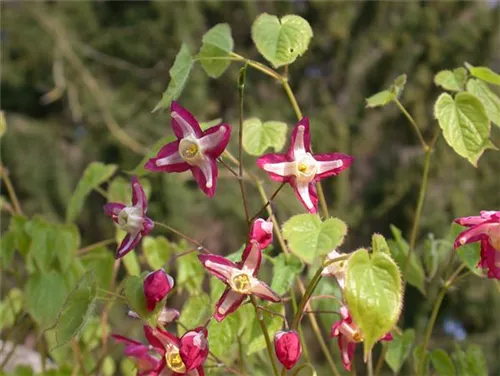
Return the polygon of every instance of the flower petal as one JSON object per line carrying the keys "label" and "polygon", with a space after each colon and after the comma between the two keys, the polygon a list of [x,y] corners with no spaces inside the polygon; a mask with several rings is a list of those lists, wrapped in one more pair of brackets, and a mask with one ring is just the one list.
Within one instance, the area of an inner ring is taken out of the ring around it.
{"label": "flower petal", "polygon": [[193,330],[191,330],[185,333],[180,340],[180,355],[186,367],[186,371],[190,371],[199,367],[206,359],[209,353],[208,338],[207,340],[208,334],[206,328],[200,327]]}
{"label": "flower petal", "polygon": [[246,295],[241,294],[230,289],[231,288],[226,288],[226,289],[219,300],[216,304],[216,309],[214,314],[214,318],[219,322],[223,320],[227,315],[235,311],[242,303],[245,299]]}
{"label": "flower petal", "polygon": [[134,234],[127,234],[121,243],[116,252],[115,258],[118,259],[123,257],[129,252],[135,248],[142,238],[142,236],[141,232],[138,232]]}
{"label": "flower petal", "polygon": [[338,337],[338,343],[341,354],[341,357],[342,363],[344,367],[347,371],[351,371],[351,366],[356,346],[356,343],[351,341],[345,336],[341,334]]}
{"label": "flower petal", "polygon": [[216,277],[222,281],[227,284],[234,272],[239,273],[240,271],[237,265],[222,256],[210,254],[202,254],[197,256],[206,270]]}
{"label": "flower petal", "polygon": [[253,223],[250,232],[250,241],[254,240],[258,242],[261,249],[266,248],[272,242],[273,238],[273,225],[272,221],[268,220],[267,221],[261,218],[257,218]]}
{"label": "flower petal", "polygon": [[483,268],[488,268],[488,278],[492,278],[500,280],[500,251],[496,251],[487,239],[481,239],[481,258],[477,266]]}
{"label": "flower petal", "polygon": [[309,183],[296,181],[295,180],[291,182],[292,187],[293,186],[296,197],[301,201],[304,206],[309,212],[313,214],[317,213],[318,203],[318,199],[316,187],[314,182]]}
{"label": "flower petal", "polygon": [[245,272],[252,274],[254,276],[256,276],[260,267],[262,257],[262,253],[260,245],[257,241],[253,240],[248,243],[242,255],[242,260],[240,264],[242,270],[245,269]]}
{"label": "flower petal", "polygon": [[295,163],[288,160],[285,155],[281,154],[276,154],[270,153],[258,158],[257,163],[258,167],[262,169],[267,172],[272,180],[283,182],[287,182],[294,176],[295,172]]}
{"label": "flower petal", "polygon": [[172,347],[178,349],[180,348],[180,340],[174,335],[159,328],[152,328],[147,325],[143,325],[144,333],[146,338],[150,344],[156,350],[162,355],[164,355],[166,351]]}
{"label": "flower petal", "polygon": [[464,231],[459,234],[456,239],[454,245],[455,248],[459,247],[462,245],[478,241],[483,238],[489,236],[489,230],[499,225],[496,220],[490,220],[488,221],[483,221],[480,225],[475,225]]}
{"label": "flower petal", "polygon": [[481,216],[467,216],[469,217],[465,217],[455,218],[454,222],[460,225],[469,227],[472,226],[477,225],[485,221],[485,219]]}
{"label": "flower petal", "polygon": [[139,181],[136,176],[131,177],[132,197],[132,205],[141,208],[143,215],[146,211],[147,213],[148,206],[147,199],[143,189]]}
{"label": "flower petal", "polygon": [[306,154],[311,152],[310,130],[309,121],[308,117],[304,117],[297,123],[292,133],[291,139],[291,143],[289,149],[287,153],[290,160],[295,160]]}
{"label": "flower petal", "polygon": [[298,332],[292,330],[290,331],[281,331],[277,332],[274,338],[274,343],[275,353],[277,357],[280,362],[286,369],[290,370],[297,362],[300,358],[302,351],[301,343]]}
{"label": "flower petal", "polygon": [[354,158],[345,154],[339,153],[329,153],[325,154],[316,154],[312,156],[317,162],[317,166],[316,179],[321,179],[332,176],[338,175],[342,171],[350,166],[353,162]]}
{"label": "flower petal", "polygon": [[154,227],[154,223],[150,218],[146,217],[144,217],[143,230],[141,231],[143,236],[145,236],[149,233],[151,232]]}
{"label": "flower petal", "polygon": [[218,169],[215,160],[207,156],[205,156],[200,164],[196,166],[191,166],[192,173],[200,188],[207,196],[211,198],[215,193],[218,175]]}
{"label": "flower petal", "polygon": [[106,204],[105,204],[103,208],[104,208],[105,214],[112,218],[115,222],[117,222],[117,218],[120,212],[126,207],[124,204],[118,203],[108,203]]}
{"label": "flower petal", "polygon": [[211,127],[204,132],[204,134],[198,141],[204,155],[207,155],[214,159],[220,156],[224,151],[229,141],[231,132],[231,127],[227,124],[224,123],[219,125]]}
{"label": "flower petal", "polygon": [[200,127],[198,122],[192,114],[186,109],[181,106],[176,102],[172,100],[171,107],[172,127],[175,134],[178,139],[181,139],[193,134],[199,139],[203,133]]}
{"label": "flower petal", "polygon": [[145,165],[144,168],[151,171],[164,172],[183,172],[188,170],[192,167],[182,158],[178,151],[180,141],[176,141],[167,144],[161,148],[156,157],[149,159]]}
{"label": "flower petal", "polygon": [[147,311],[154,311],[157,303],[164,299],[173,287],[174,285],[174,281],[172,277],[166,273],[163,269],[159,269],[159,270],[149,273],[145,278],[143,282],[144,295],[146,300],[147,306]]}
{"label": "flower petal", "polygon": [[122,343],[126,345],[141,345],[146,346],[141,343],[141,342],[133,340],[124,336],[116,334],[112,334],[111,337],[117,341],[118,343]]}
{"label": "flower petal", "polygon": [[164,326],[176,320],[177,320],[180,315],[180,313],[178,310],[170,308],[163,308],[158,317],[158,322]]}
{"label": "flower petal", "polygon": [[252,294],[257,296],[262,299],[274,302],[280,302],[281,298],[265,283],[259,280],[258,279],[258,283],[251,288],[251,292]]}

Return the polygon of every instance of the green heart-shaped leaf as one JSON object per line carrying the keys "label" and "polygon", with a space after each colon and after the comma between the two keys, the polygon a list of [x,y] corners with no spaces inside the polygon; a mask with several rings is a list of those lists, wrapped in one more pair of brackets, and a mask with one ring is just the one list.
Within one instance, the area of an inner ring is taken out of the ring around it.
{"label": "green heart-shaped leaf", "polygon": [[473,165],[477,167],[477,163],[483,152],[487,149],[496,147],[489,141],[490,127],[490,123],[484,107],[478,98],[470,93],[460,92],[454,98],[446,93],[441,94],[435,104],[435,115],[442,130],[447,143],[454,149],[456,153],[470,161]]}
{"label": "green heart-shaped leaf", "polygon": [[467,78],[467,72],[464,68],[460,67],[452,71],[450,70],[444,70],[439,72],[435,75],[434,80],[435,84],[442,87],[446,90],[455,91],[462,91],[464,88],[465,82]]}
{"label": "green heart-shaped leaf", "polygon": [[229,56],[233,49],[234,43],[231,34],[231,27],[225,23],[223,24],[218,24],[212,28],[204,35],[202,40],[203,44],[197,57],[200,60],[202,67],[209,77],[215,78],[219,77],[227,68],[230,64]]}
{"label": "green heart-shaped leaf", "polygon": [[302,55],[308,48],[309,43],[313,35],[313,32],[309,24],[304,18],[294,15],[289,15],[285,16],[280,19],[278,17],[264,13],[255,20],[252,26],[252,38],[259,52],[265,58],[276,68],[285,65],[293,63],[297,57]]}
{"label": "green heart-shaped leaf", "polygon": [[284,224],[282,229],[285,240],[287,240],[290,250],[301,259],[311,265],[318,256],[325,255],[342,244],[344,238],[347,232],[347,227],[345,223],[337,218],[330,218],[322,222],[319,216],[315,214],[300,214],[292,217]]}
{"label": "green heart-shaped leaf", "polygon": [[470,79],[467,83],[467,91],[477,96],[482,103],[491,122],[495,124],[500,127],[500,98],[492,91],[490,89],[487,84],[480,80],[476,79]]}
{"label": "green heart-shaped leaf", "polygon": [[344,291],[348,307],[354,321],[360,329],[364,339],[364,349],[365,359],[376,342],[389,331],[391,330],[397,321],[401,311],[403,298],[400,272],[396,264],[388,254],[380,252],[369,254],[366,249],[359,249],[350,256],[346,268],[346,282]]}
{"label": "green heart-shaped leaf", "polygon": [[262,123],[260,119],[256,118],[251,118],[244,121],[243,126],[243,146],[246,152],[251,155],[258,156],[262,155],[270,146],[278,153],[283,147],[286,141],[286,137],[287,127],[286,123],[277,121],[270,121]]}

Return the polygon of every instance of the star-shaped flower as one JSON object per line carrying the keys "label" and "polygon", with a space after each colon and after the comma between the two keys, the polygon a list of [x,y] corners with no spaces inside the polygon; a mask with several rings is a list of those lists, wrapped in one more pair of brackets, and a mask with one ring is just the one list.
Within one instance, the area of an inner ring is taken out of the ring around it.
{"label": "star-shaped flower", "polygon": [[148,234],[154,227],[154,222],[146,216],[148,205],[145,193],[137,178],[135,176],[131,178],[132,192],[132,206],[127,206],[121,203],[109,203],[104,206],[105,213],[117,223],[121,229],[127,232],[127,234],[117,249],[116,254],[117,259],[122,257],[135,248],[142,238]]}
{"label": "star-shaped flower", "polygon": [[161,359],[157,368],[157,372],[163,376],[169,375],[174,376],[186,375],[195,376],[204,376],[203,364],[209,354],[208,335],[207,329],[202,326],[186,332],[180,339],[172,334],[159,328],[152,328],[148,326],[144,326],[145,337],[153,348],[161,355]]}
{"label": "star-shaped flower", "polygon": [[262,257],[260,245],[256,240],[251,240],[247,245],[243,253],[241,262],[235,263],[221,256],[210,254],[203,254],[198,256],[203,266],[213,275],[222,281],[228,286],[217,303],[214,318],[219,322],[223,320],[227,315],[233,312],[241,305],[248,295],[254,295],[266,300],[274,302],[278,302],[282,300],[268,285],[256,278],[261,262]]}
{"label": "star-shaped flower", "polygon": [[[341,354],[342,364],[347,371],[351,371],[351,366],[354,355],[356,344],[363,341],[363,337],[359,329],[353,320],[346,306],[341,306],[340,311],[341,319],[333,324],[331,328],[331,337],[338,337],[338,344]],[[391,341],[393,338],[390,332],[388,332],[379,340],[387,341]]]}
{"label": "star-shaped flower", "polygon": [[457,218],[455,222],[461,225],[469,228],[458,235],[454,245],[457,248],[467,243],[481,241],[481,258],[477,266],[481,268],[488,269],[488,278],[500,279],[500,211],[481,211],[479,216],[474,216]]}
{"label": "star-shaped flower", "polygon": [[227,124],[223,123],[202,131],[198,122],[191,113],[174,101],[172,101],[171,106],[172,127],[177,140],[166,145],[161,148],[156,157],[152,158],[145,164],[145,168],[150,171],[167,172],[183,172],[190,169],[200,188],[207,196],[212,197],[215,193],[218,174],[218,170],[216,160],[224,151],[229,141],[231,131],[231,127]]}
{"label": "star-shaped flower", "polygon": [[317,213],[318,203],[318,198],[315,183],[320,180],[328,177],[337,175],[343,170],[349,167],[353,161],[353,157],[339,153],[313,154],[311,152],[310,130],[308,118],[303,118],[297,124],[292,133],[291,144],[286,154],[267,154],[259,158],[257,161],[258,166],[267,172],[273,180],[289,183],[293,187],[295,194],[309,212],[313,213]]}

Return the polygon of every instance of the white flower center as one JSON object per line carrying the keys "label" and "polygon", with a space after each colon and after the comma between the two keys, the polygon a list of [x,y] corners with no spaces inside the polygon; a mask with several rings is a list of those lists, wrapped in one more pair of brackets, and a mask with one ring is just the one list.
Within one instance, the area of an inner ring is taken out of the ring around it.
{"label": "white flower center", "polygon": [[250,275],[246,273],[240,273],[242,274],[237,274],[232,276],[228,281],[232,289],[233,290],[239,293],[244,294],[249,294],[252,288],[252,281],[253,277]]}
{"label": "white flower center", "polygon": [[191,165],[195,165],[199,163],[199,161],[203,159],[202,151],[195,137],[190,136],[186,138],[183,138],[180,142],[178,151],[180,155],[185,161]]}
{"label": "white flower center", "polygon": [[121,229],[129,233],[137,232],[143,229],[144,218],[143,218],[140,207],[132,206],[130,207],[126,207],[119,212],[118,219],[118,223]]}
{"label": "white flower center", "polygon": [[304,182],[308,182],[312,181],[316,173],[318,167],[317,162],[310,153],[306,153],[304,156],[296,161],[295,171],[295,175],[299,181]]}

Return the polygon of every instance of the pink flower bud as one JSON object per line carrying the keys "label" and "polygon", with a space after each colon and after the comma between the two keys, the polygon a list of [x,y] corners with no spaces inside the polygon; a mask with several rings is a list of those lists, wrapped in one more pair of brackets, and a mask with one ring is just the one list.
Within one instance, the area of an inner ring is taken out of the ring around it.
{"label": "pink flower bud", "polygon": [[180,354],[186,366],[186,370],[189,371],[197,368],[203,364],[207,357],[209,352],[208,339],[208,332],[206,328],[202,327],[198,327],[185,333],[180,340]]}
{"label": "pink flower bud", "polygon": [[302,352],[302,349],[299,336],[297,332],[292,330],[293,331],[281,331],[276,334],[274,339],[275,351],[277,357],[280,362],[285,368],[289,370],[296,364],[300,357]]}
{"label": "pink flower bud", "polygon": [[144,280],[143,286],[144,288],[144,294],[146,299],[148,311],[153,311],[155,308],[157,303],[161,301],[170,291],[174,287],[174,282],[173,278],[166,273],[163,269],[159,269],[159,270],[149,273]]}
{"label": "pink flower bud", "polygon": [[258,242],[261,249],[266,248],[272,242],[273,238],[273,224],[271,221],[267,221],[261,218],[257,218],[253,223],[250,233],[250,239]]}

